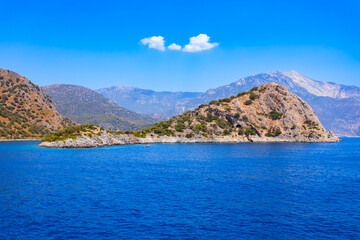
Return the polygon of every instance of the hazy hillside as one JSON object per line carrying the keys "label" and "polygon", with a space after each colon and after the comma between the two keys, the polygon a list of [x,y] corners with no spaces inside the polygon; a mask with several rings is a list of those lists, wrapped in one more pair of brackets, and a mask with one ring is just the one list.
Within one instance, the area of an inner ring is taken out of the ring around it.
{"label": "hazy hillside", "polygon": [[164,116],[171,116],[176,114],[175,108],[176,110],[179,105],[179,111],[184,110],[181,108],[184,103],[200,95],[200,92],[167,92],[169,91],[160,92],[149,90],[131,87],[114,86],[112,87],[99,89],[97,91],[107,98],[112,100],[121,106],[136,112],[144,114],[156,114]]}
{"label": "hazy hillside", "polygon": [[12,71],[0,69],[0,138],[4,139],[18,139],[41,138],[43,134],[53,132],[56,130],[73,125],[72,121],[59,114],[51,98],[44,93],[41,88],[31,82],[26,78]]}
{"label": "hazy hillside", "polygon": [[153,124],[155,122],[150,118],[136,113],[119,106],[115,103],[95,91],[85,87],[73,85],[57,84],[42,87],[45,93],[49,95],[55,101],[60,113],[72,119],[80,124],[96,124],[108,129],[110,128],[116,130],[136,130]]}

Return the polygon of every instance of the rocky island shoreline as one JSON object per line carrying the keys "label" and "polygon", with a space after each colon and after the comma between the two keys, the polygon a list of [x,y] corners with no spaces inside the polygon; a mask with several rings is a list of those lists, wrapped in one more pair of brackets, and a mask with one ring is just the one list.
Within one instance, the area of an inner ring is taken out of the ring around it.
{"label": "rocky island shoreline", "polygon": [[81,125],[62,130],[50,135],[46,135],[39,146],[51,148],[90,148],[104,146],[136,144],[167,143],[229,143],[252,142],[336,142],[340,141],[332,132],[325,129],[310,106],[299,97],[291,93],[284,87],[276,83],[270,83],[260,87],[256,87],[247,92],[243,92],[231,97],[201,105],[197,109],[183,113],[168,120],[157,123],[153,126],[139,131],[116,131],[106,130],[96,125]]}

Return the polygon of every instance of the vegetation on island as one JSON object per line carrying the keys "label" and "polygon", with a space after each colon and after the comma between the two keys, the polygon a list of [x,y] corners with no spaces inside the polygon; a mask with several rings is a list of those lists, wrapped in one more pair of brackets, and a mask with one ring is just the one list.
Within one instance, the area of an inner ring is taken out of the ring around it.
{"label": "vegetation on island", "polygon": [[100,128],[95,125],[91,124],[86,124],[84,125],[78,125],[63,129],[51,134],[47,134],[43,137],[42,141],[50,142],[59,141],[63,141],[67,139],[71,139],[75,140],[78,137],[85,134],[89,136],[90,137],[93,135],[100,135],[100,131],[105,130],[102,128]]}

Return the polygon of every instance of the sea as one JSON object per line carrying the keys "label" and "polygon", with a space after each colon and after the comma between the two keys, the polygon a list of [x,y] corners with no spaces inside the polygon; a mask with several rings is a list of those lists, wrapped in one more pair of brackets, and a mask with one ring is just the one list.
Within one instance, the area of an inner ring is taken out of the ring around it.
{"label": "sea", "polygon": [[226,144],[161,144],[116,146],[87,149],[50,149],[38,147],[39,141],[0,142],[0,239],[210,239],[360,239],[360,138],[344,138],[338,143],[248,143]]}

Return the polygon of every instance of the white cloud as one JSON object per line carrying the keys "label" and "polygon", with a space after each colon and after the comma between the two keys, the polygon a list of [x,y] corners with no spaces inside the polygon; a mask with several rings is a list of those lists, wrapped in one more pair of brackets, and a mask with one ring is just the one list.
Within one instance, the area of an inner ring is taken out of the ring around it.
{"label": "white cloud", "polygon": [[190,43],[184,47],[183,51],[188,52],[196,52],[210,49],[215,47],[219,45],[218,43],[209,43],[210,37],[205,34],[199,34],[198,36],[190,38]]}
{"label": "white cloud", "polygon": [[169,48],[167,49],[174,50],[181,50],[181,46],[174,43],[173,43],[167,47]]}
{"label": "white cloud", "polygon": [[164,43],[165,45],[164,37],[160,36],[152,36],[154,37],[145,38],[140,41],[143,45],[148,45],[149,48],[153,48],[161,51],[165,51],[165,48]]}

